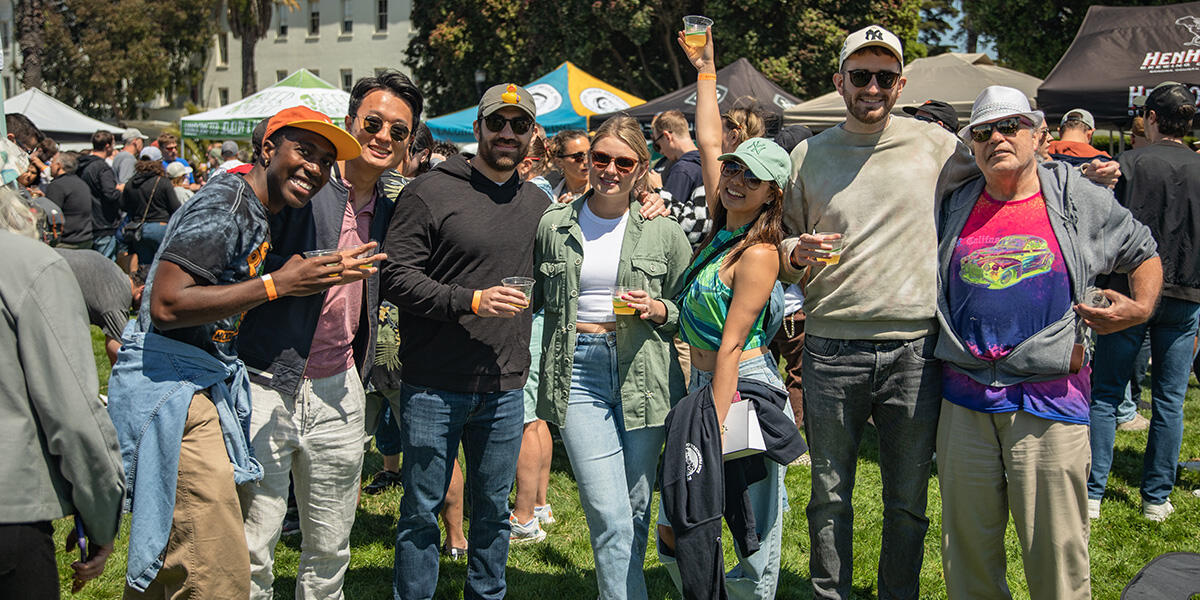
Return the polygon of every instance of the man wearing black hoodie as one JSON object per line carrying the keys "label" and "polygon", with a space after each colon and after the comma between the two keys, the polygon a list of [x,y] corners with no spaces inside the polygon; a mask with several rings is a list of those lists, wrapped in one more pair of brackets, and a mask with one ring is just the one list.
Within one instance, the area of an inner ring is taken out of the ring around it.
{"label": "man wearing black hoodie", "polygon": [[532,277],[534,232],[549,200],[537,186],[522,186],[515,167],[524,159],[531,140],[536,110],[532,95],[518,85],[504,84],[490,88],[481,100],[474,132],[480,148],[471,160],[455,156],[406,186],[398,200],[384,244],[390,258],[383,265],[383,297],[407,313],[400,323],[402,471],[403,495],[397,529],[393,590],[397,599],[427,599],[433,596],[437,583],[439,530],[435,519],[443,502],[460,440],[466,453],[465,474],[472,510],[465,598],[502,598],[505,594],[505,566],[509,546],[508,497],[514,479],[524,420],[522,389],[528,373],[531,318],[528,299],[519,291],[499,285],[503,278],[514,276]]}
{"label": "man wearing black hoodie", "polygon": [[90,153],[80,153],[78,162],[77,173],[90,189],[92,201],[92,248],[114,261],[117,249],[114,236],[122,216],[120,208],[123,185],[116,182],[116,175],[105,159],[112,155],[114,146],[114,137],[110,132],[100,130],[93,133],[91,140],[93,148]]}

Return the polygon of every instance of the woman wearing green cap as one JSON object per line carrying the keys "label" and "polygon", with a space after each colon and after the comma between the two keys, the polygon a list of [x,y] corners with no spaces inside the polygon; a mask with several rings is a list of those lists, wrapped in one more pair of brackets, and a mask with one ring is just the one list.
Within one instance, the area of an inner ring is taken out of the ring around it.
{"label": "woman wearing green cap", "polygon": [[[777,280],[783,234],[782,203],[791,165],[787,152],[772,141],[758,137],[742,141],[732,153],[722,154],[722,125],[718,107],[712,35],[710,30],[703,48],[688,47],[681,31],[677,41],[699,72],[695,125],[705,185],[719,201],[710,203],[714,227],[690,265],[680,307],[680,338],[691,347],[692,372],[689,384],[693,391],[710,383],[718,420],[723,423],[735,396],[739,376],[783,390],[778,370],[767,346],[774,332],[768,324],[767,309]],[[750,503],[753,507],[761,549],[747,557],[738,552],[739,564],[727,574],[725,585],[730,598],[774,598],[780,566],[783,508],[786,502],[783,481],[786,467],[764,458],[768,477],[749,486]],[[680,582],[673,554],[674,534],[661,509],[659,515],[660,559]]]}

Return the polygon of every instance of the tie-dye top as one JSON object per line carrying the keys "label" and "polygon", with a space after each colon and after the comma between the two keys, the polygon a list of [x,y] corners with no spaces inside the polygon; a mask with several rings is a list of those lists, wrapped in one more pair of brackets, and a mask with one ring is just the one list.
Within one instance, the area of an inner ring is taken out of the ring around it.
{"label": "tie-dye top", "polygon": [[[719,348],[733,292],[719,277],[719,270],[729,250],[725,250],[708,262],[695,278],[682,299],[679,316],[679,336],[686,343],[699,349],[714,351]],[[746,232],[751,225],[747,225],[734,231],[721,229],[707,246],[698,254],[692,265],[698,264],[710,256],[729,240]],[[764,328],[765,305],[748,334],[742,350],[748,350],[767,345],[768,341]]]}
{"label": "tie-dye top", "polygon": [[[1070,280],[1058,241],[1052,229],[1041,192],[1024,199],[1005,202],[993,200],[985,191],[976,203],[960,235],[951,261],[946,285],[950,324],[972,354],[984,360],[997,360],[1037,332],[1060,319],[1072,304]],[[995,413],[1022,410],[1043,418],[1074,423],[1088,423],[1091,371],[1087,368],[1054,381],[1029,382],[1006,387],[992,387],[974,381],[947,363],[944,368],[943,394],[948,401],[980,412]]]}

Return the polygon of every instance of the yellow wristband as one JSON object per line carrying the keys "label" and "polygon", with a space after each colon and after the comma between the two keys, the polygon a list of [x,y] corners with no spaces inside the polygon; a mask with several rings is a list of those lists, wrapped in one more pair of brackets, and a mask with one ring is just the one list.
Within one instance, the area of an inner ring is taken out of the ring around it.
{"label": "yellow wristband", "polygon": [[482,290],[476,290],[473,295],[471,309],[473,313],[478,314],[478,311],[481,300],[482,294]]}
{"label": "yellow wristband", "polygon": [[698,82],[699,81],[707,80],[714,81],[718,80],[716,74],[710,73],[698,73],[697,78]]}
{"label": "yellow wristband", "polygon": [[268,300],[269,301],[277,300],[278,296],[272,276],[268,274],[260,277],[264,285]]}

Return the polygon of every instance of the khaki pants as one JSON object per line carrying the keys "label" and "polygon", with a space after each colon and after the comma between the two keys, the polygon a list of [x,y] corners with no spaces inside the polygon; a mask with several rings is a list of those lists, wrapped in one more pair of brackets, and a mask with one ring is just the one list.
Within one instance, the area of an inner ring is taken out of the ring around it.
{"label": "khaki pants", "polygon": [[691,366],[690,345],[682,341],[679,337],[675,337],[673,341],[675,347],[677,351],[677,360],[682,370],[684,376],[685,386],[690,385]]}
{"label": "khaki pants", "polygon": [[1022,411],[991,414],[977,412],[943,400],[937,436],[937,459],[942,502],[943,564],[948,596],[953,600],[1011,599],[1006,581],[1005,530],[1011,510],[1021,549],[1031,599],[1065,600],[1090,598],[1090,582],[1086,485],[1090,468],[1089,426],[1042,419]]}
{"label": "khaki pants", "polygon": [[249,598],[250,566],[240,507],[231,464],[224,444],[216,407],[208,397],[198,394],[193,397],[188,413],[180,450],[179,473],[171,531],[160,571],[145,592],[138,592],[126,585],[123,598],[129,599]]}

